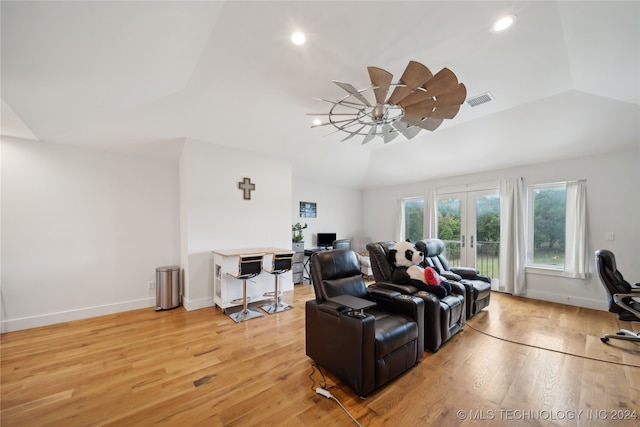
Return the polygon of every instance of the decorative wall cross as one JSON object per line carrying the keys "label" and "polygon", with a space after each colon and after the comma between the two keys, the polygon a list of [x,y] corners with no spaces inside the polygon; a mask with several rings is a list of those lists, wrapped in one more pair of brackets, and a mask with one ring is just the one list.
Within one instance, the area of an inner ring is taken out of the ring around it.
{"label": "decorative wall cross", "polygon": [[238,188],[242,190],[243,190],[243,196],[244,200],[250,200],[251,198],[251,191],[256,189],[255,188],[255,184],[250,182],[251,180],[250,178],[244,177],[242,182],[238,182]]}

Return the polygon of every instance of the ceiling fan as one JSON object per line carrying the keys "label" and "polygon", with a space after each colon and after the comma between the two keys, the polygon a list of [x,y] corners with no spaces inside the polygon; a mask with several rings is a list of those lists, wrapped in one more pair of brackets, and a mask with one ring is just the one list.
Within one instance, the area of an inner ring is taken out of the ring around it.
{"label": "ceiling fan", "polygon": [[[455,117],[466,97],[466,87],[458,81],[456,75],[446,67],[434,75],[425,65],[415,61],[410,61],[400,79],[397,83],[392,83],[393,75],[385,70],[377,67],[367,67],[372,86],[364,89],[358,90],[351,84],[333,80],[333,82],[347,92],[346,96],[336,101],[318,99],[333,105],[328,113],[309,115],[327,115],[328,121],[312,125],[312,128],[329,125],[333,125],[337,130],[348,134],[342,141],[347,140],[357,135],[365,136],[361,144],[368,143],[377,136],[381,136],[386,144],[402,133],[407,139],[413,138],[423,129],[433,131],[441,125],[444,119],[451,119]],[[363,93],[373,90],[375,102],[371,102]],[[393,85],[393,90],[389,96],[389,91]]]}

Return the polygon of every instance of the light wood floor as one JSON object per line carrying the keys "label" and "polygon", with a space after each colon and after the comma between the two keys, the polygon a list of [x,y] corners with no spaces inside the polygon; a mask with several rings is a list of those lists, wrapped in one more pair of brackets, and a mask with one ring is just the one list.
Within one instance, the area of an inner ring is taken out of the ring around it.
{"label": "light wood floor", "polygon": [[[355,425],[335,401],[316,394],[311,388],[319,386],[324,378],[305,354],[304,302],[314,297],[310,285],[297,285],[293,291],[286,292],[283,300],[294,305],[295,309],[237,324],[215,307],[189,312],[181,308],[162,312],[147,309],[5,334],[1,338],[1,426],[74,426],[97,425],[122,426],[166,425],[171,426],[344,426]],[[463,331],[434,354],[426,353],[418,365],[363,401],[327,371],[323,371],[331,392],[363,426],[551,425],[574,426],[640,426],[640,345],[628,343],[602,344],[599,335],[622,328],[638,330],[640,325],[616,321],[614,314],[494,294],[490,306],[471,320]],[[635,414],[638,419],[616,420]],[[531,346],[509,342],[504,339],[525,343]]]}

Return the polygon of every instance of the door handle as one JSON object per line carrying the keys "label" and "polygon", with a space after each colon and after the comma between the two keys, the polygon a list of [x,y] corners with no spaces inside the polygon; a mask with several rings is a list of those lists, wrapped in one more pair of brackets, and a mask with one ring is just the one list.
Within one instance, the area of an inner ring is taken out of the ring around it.
{"label": "door handle", "polygon": [[470,247],[473,248],[474,246],[474,238],[473,234],[470,238]]}
{"label": "door handle", "polygon": [[464,248],[465,246],[465,238],[464,234],[461,238],[461,247]]}

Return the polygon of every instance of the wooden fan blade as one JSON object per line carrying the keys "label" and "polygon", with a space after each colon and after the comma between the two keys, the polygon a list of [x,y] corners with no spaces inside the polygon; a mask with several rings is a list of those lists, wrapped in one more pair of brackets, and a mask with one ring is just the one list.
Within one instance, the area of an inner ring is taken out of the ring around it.
{"label": "wooden fan blade", "polygon": [[437,96],[445,93],[455,89],[458,87],[458,81],[456,76],[449,68],[444,68],[437,73],[423,85],[423,86],[431,96]]}
{"label": "wooden fan blade", "polygon": [[389,99],[389,104],[397,104],[404,98],[427,81],[431,79],[433,75],[429,69],[422,64],[415,61],[410,61],[401,77],[400,81],[405,86],[397,86]]}
{"label": "wooden fan blade", "polygon": [[430,115],[431,118],[446,119],[451,119],[455,117],[460,109],[460,105],[447,105],[441,106],[436,107]]}
{"label": "wooden fan blade", "polygon": [[415,126],[409,126],[403,122],[401,121],[396,121],[393,123],[393,127],[400,132],[404,136],[408,139],[412,139],[414,137],[419,133],[421,129],[419,127]]}
{"label": "wooden fan blade", "polygon": [[404,113],[405,117],[413,117],[421,119],[430,116],[433,110],[436,105],[433,99],[430,98],[415,104],[408,106],[404,108]]}
{"label": "wooden fan blade", "polygon": [[367,106],[371,107],[372,106],[366,98],[356,89],[351,84],[333,80],[333,82],[347,92],[352,95],[362,103]]}
{"label": "wooden fan blade", "polygon": [[437,95],[435,103],[437,106],[452,105],[459,105],[465,102],[467,93],[466,88],[464,84],[460,83],[457,88],[453,90],[438,96]]}
{"label": "wooden fan blade", "polygon": [[381,104],[385,103],[386,98],[393,76],[392,74],[381,68],[369,66],[368,70],[371,82],[374,87],[375,98],[377,103]]}
{"label": "wooden fan blade", "polygon": [[425,91],[417,89],[397,103],[403,107],[406,107],[428,99],[434,98]]}

